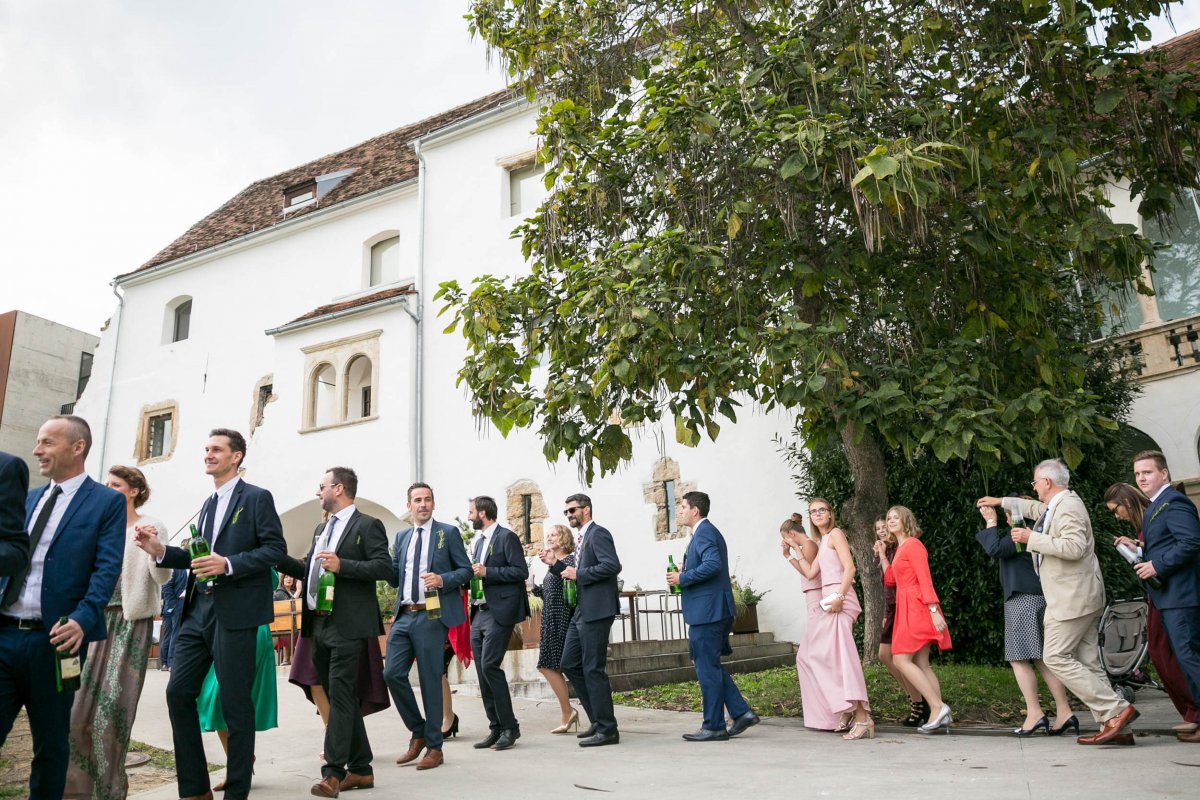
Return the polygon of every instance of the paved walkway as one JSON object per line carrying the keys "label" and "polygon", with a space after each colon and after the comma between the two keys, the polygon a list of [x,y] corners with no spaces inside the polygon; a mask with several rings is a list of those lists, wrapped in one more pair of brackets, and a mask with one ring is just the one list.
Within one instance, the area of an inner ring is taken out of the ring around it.
{"label": "paved walkway", "polygon": [[[618,746],[590,749],[577,748],[575,736],[553,736],[546,732],[558,723],[557,704],[540,701],[514,701],[524,736],[510,752],[476,751],[470,745],[487,734],[485,718],[479,698],[455,695],[455,707],[461,719],[462,738],[446,741],[444,766],[424,773],[393,764],[410,737],[393,708],[366,718],[375,754],[376,790],[346,795],[354,800],[418,795],[433,798],[590,798],[594,790],[625,798],[809,798],[813,797],[976,800],[1026,798],[1057,800],[1089,795],[1128,798],[1196,797],[1200,745],[1185,745],[1166,735],[1139,735],[1136,748],[1085,748],[1066,738],[965,735],[969,728],[929,738],[898,727],[881,728],[874,741],[843,742],[836,735],[807,731],[795,720],[771,719],[726,743],[687,743],[679,735],[699,727],[700,714],[617,708],[622,740]],[[307,797],[310,785],[319,777],[323,730],[315,710],[279,672],[280,728],[257,736],[257,772],[251,797],[257,800]],[[133,738],[164,748],[172,748],[164,697],[167,673],[149,672]],[[1138,702],[1144,717],[1134,725],[1137,732],[1168,729],[1179,719],[1161,693],[1144,690]],[[174,784],[138,796],[139,800],[178,798]],[[210,761],[223,762],[219,740],[211,733],[204,739]]]}

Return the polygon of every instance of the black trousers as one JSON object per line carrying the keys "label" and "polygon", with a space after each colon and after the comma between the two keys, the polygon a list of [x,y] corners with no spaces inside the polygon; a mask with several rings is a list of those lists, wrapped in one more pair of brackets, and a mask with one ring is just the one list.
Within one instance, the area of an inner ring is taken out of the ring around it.
{"label": "black trousers", "polygon": [[610,682],[606,672],[607,649],[614,616],[591,622],[585,622],[577,611],[567,632],[560,664],[563,673],[572,684],[590,722],[596,725],[598,733],[609,735],[617,732]]}
{"label": "black trousers", "polygon": [[362,640],[345,638],[328,617],[316,617],[313,640],[313,658],[318,677],[329,699],[329,719],[324,738],[325,763],[322,768],[322,778],[335,775],[341,782],[346,776],[347,771],[361,775],[371,775],[373,755],[364,724],[356,684],[360,660],[364,651]]}
{"label": "black trousers", "polygon": [[204,679],[210,667],[215,665],[222,709],[228,729],[228,756],[225,799],[242,800],[247,797],[250,789],[255,739],[254,712],[252,696],[256,650],[257,628],[229,630],[217,621],[212,597],[198,592],[192,599],[186,611],[176,640],[170,679],[166,691],[167,702],[172,728],[179,793],[183,797],[201,795],[210,790],[209,774],[200,730],[197,701]]}
{"label": "black trousers", "polygon": [[497,732],[517,727],[506,677],[500,666],[504,657],[513,626],[502,625],[495,620],[490,609],[474,612],[471,625],[471,640],[479,681],[481,695],[491,730]]}

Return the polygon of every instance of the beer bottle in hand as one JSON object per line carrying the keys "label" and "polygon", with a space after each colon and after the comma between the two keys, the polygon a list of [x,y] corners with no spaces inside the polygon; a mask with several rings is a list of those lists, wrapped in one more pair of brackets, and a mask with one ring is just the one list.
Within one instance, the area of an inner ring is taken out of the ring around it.
{"label": "beer bottle in hand", "polygon": [[[72,653],[62,650],[56,650],[55,654],[56,686],[58,692],[73,692],[79,689],[81,685],[81,663],[79,651]],[[65,625],[69,621],[65,615],[59,618],[59,625]]]}
{"label": "beer bottle in hand", "polygon": [[318,580],[316,610],[318,614],[325,615],[331,613],[334,600],[334,590],[336,578],[335,573],[322,569],[321,573]]}
{"label": "beer bottle in hand", "polygon": [[[211,555],[211,549],[207,540],[202,537],[193,523],[190,527],[191,538],[187,544],[187,549],[189,556],[192,560]],[[196,576],[196,581],[205,583],[213,581],[213,576],[203,577]]]}
{"label": "beer bottle in hand", "polygon": [[[678,573],[679,571],[673,560],[673,556],[669,554],[667,573]],[[681,587],[678,585],[670,586],[670,594],[677,595],[681,594]]]}
{"label": "beer bottle in hand", "polygon": [[442,610],[439,592],[437,588],[432,586],[425,586],[425,598],[426,612],[429,619],[440,619],[442,616]]}

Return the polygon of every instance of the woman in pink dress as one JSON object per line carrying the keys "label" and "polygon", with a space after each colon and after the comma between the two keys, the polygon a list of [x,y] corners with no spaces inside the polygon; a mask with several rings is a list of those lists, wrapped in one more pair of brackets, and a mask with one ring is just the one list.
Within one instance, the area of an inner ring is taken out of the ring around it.
{"label": "woman in pink dress", "polygon": [[922,532],[910,510],[902,506],[894,506],[886,513],[887,528],[899,541],[892,563],[882,558],[885,585],[897,588],[896,614],[892,639],[892,653],[895,664],[926,701],[933,712],[929,721],[918,727],[918,733],[931,734],[944,727],[947,733],[952,720],[950,707],[942,701],[939,682],[930,665],[930,649],[934,643],[943,651],[951,649],[951,639],[929,571],[927,551],[920,540]]}
{"label": "woman in pink dress", "polygon": [[836,527],[830,504],[820,497],[809,502],[810,526],[808,536],[817,543],[815,556],[796,539],[790,540],[798,555],[788,559],[803,578],[819,581],[820,590],[805,592],[809,609],[803,656],[798,654],[797,663],[805,727],[823,730],[848,731],[842,738],[849,740],[874,737],[874,722],[870,714],[863,669],[851,628],[862,610],[852,587],[856,569],[845,533]]}

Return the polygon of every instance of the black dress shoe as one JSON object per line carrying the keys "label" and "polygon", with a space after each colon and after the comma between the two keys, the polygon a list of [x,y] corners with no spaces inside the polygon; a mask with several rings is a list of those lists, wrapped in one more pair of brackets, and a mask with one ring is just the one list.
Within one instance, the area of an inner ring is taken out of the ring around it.
{"label": "black dress shoe", "polygon": [[701,728],[698,732],[683,734],[682,739],[689,741],[699,742],[708,741],[727,741],[731,735],[725,730],[715,731]]}
{"label": "black dress shoe", "polygon": [[501,732],[492,749],[499,751],[508,749],[512,747],[519,736],[519,732],[511,729]]}
{"label": "black dress shoe", "polygon": [[598,727],[596,723],[592,723],[583,731],[576,734],[578,739],[585,739],[590,738],[596,735],[598,731]]}
{"label": "black dress shoe", "polygon": [[500,738],[501,733],[497,731],[491,731],[485,739],[472,745],[476,749],[486,749],[495,745]]}
{"label": "black dress shoe", "polygon": [[735,737],[750,727],[759,723],[760,719],[753,711],[749,711],[744,714],[734,719],[728,729],[728,737]]}
{"label": "black dress shoe", "polygon": [[594,747],[598,746],[611,745],[619,743],[619,733],[614,731],[610,734],[597,733],[592,736],[582,740],[578,743],[580,747]]}

